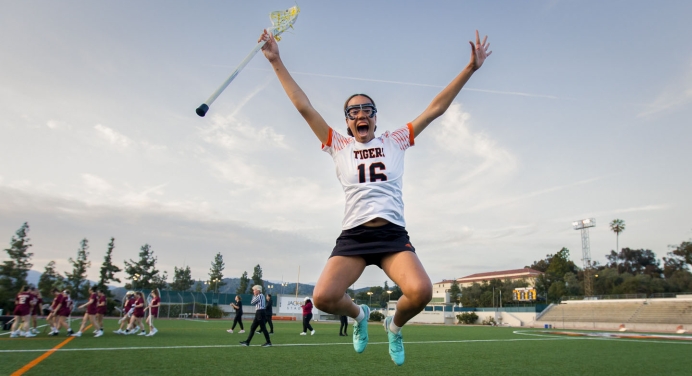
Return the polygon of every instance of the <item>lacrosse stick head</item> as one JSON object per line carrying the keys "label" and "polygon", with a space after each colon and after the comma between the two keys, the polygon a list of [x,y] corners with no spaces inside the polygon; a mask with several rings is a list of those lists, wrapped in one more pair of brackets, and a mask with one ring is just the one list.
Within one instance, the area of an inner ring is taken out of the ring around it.
{"label": "lacrosse stick head", "polygon": [[270,29],[272,32],[276,41],[281,41],[280,34],[287,30],[288,28],[292,28],[298,16],[300,9],[297,5],[283,11],[275,11],[270,14],[270,18],[273,26]]}

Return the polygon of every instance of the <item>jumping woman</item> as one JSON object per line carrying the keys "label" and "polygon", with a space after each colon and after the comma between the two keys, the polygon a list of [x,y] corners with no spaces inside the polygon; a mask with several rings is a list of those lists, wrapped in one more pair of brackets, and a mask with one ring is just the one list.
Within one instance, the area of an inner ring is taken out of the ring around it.
{"label": "jumping woman", "polygon": [[332,128],[317,111],[282,62],[277,44],[272,35],[265,30],[259,39],[266,42],[262,49],[290,100],[322,144],[322,150],[330,154],[336,164],[337,176],[343,187],[346,198],[342,231],[315,287],[313,297],[316,307],[325,312],[354,318],[356,322],[352,331],[355,351],[359,353],[364,351],[368,342],[367,324],[370,308],[366,305],[357,306],[345,292],[356,281],[368,265],[378,265],[401,289],[404,295],[398,300],[395,316],[386,318],[385,327],[389,340],[389,353],[395,364],[402,365],[405,359],[401,328],[412,318],[423,310],[432,297],[432,284],[413,247],[405,227],[402,193],[404,154],[421,132],[435,119],[443,114],[475,71],[479,69],[489,54],[486,36],[481,43],[477,30],[475,44],[471,42],[471,57],[467,65],[433,100],[421,114],[403,127],[376,137],[377,111],[374,100],[365,94],[356,94],[349,97],[343,107],[348,136],[344,136]]}

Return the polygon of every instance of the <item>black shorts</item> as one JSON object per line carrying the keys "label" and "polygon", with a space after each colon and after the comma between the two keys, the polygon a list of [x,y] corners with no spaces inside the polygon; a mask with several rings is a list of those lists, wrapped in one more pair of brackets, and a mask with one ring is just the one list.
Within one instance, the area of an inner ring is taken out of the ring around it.
{"label": "black shorts", "polygon": [[336,244],[330,257],[337,256],[358,256],[362,258],[366,261],[366,265],[375,265],[381,268],[381,260],[386,255],[403,251],[410,251],[415,253],[415,249],[412,245],[407,232],[405,228],[392,223],[389,223],[385,225],[377,227],[369,227],[362,225],[347,230],[343,230],[340,236],[336,239]]}

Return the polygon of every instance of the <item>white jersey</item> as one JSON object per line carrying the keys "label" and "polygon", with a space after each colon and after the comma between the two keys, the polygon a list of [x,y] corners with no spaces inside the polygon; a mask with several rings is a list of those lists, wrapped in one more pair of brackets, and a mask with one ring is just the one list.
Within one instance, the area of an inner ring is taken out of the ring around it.
{"label": "white jersey", "polygon": [[345,208],[342,229],[347,230],[379,217],[400,226],[405,227],[404,213],[404,205],[402,197],[404,162],[404,153],[409,147],[414,145],[414,139],[412,126],[409,122],[406,127],[398,129],[393,132],[386,132],[365,144],[357,142],[355,138],[343,136],[330,128],[327,144],[322,146],[323,150],[331,155],[334,160],[336,167],[337,176],[345,192]]}

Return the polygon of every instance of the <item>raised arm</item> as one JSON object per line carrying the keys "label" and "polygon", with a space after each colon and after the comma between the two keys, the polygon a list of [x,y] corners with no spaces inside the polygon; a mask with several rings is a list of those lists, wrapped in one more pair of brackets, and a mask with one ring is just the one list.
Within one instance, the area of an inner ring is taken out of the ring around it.
{"label": "raised arm", "polygon": [[277,43],[272,34],[265,29],[258,42],[263,40],[267,43],[261,48],[264,54],[271,64],[273,69],[282,85],[287,95],[295,107],[306,121],[319,140],[324,144],[328,143],[329,127],[322,117],[312,106],[308,98],[292,77],[284,65],[281,59]]}
{"label": "raised arm", "polygon": [[489,43],[486,43],[487,37],[486,35],[481,43],[478,32],[476,29],[476,40],[475,45],[470,40],[471,48],[471,54],[470,61],[460,73],[436,96],[425,110],[412,122],[414,134],[414,136],[418,136],[430,123],[445,112],[466,83],[476,70],[480,68],[485,60],[493,51],[488,51]]}

